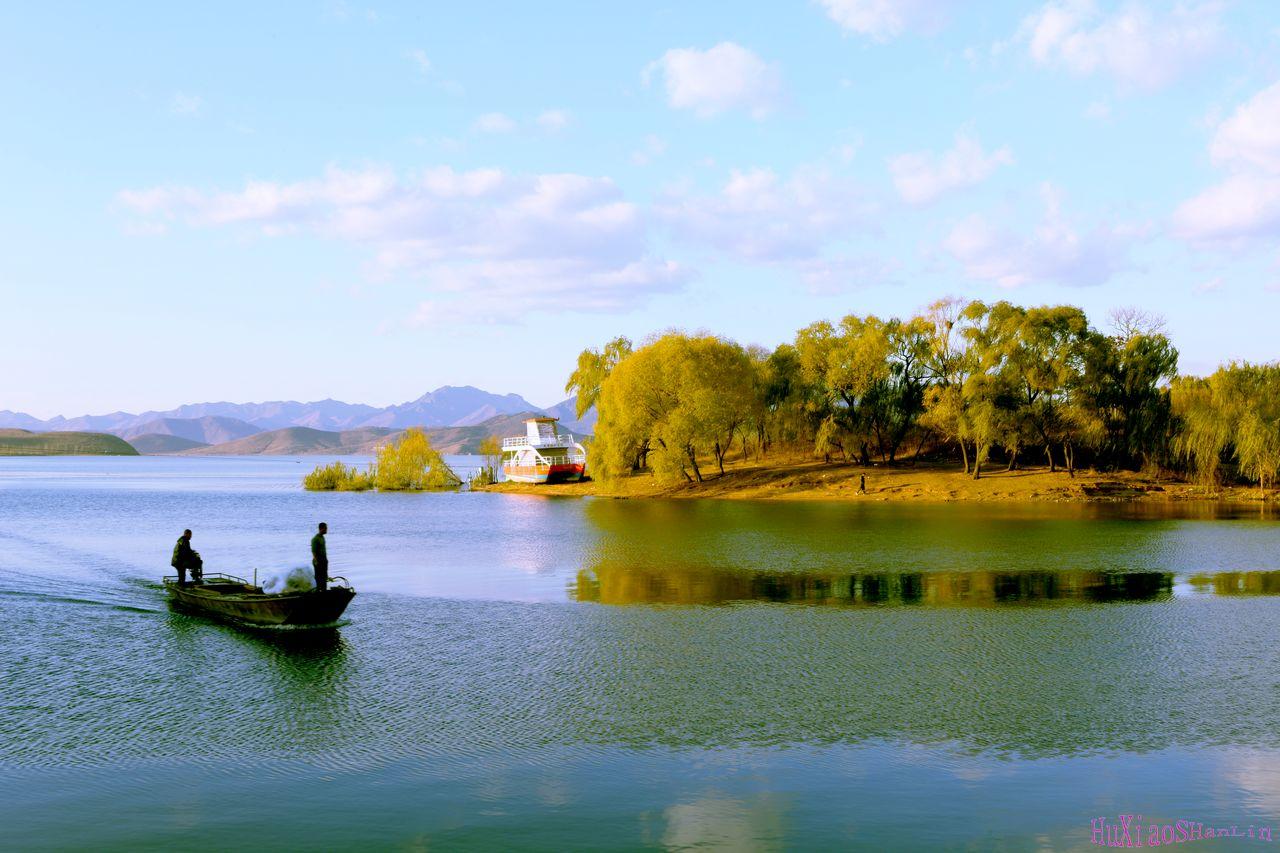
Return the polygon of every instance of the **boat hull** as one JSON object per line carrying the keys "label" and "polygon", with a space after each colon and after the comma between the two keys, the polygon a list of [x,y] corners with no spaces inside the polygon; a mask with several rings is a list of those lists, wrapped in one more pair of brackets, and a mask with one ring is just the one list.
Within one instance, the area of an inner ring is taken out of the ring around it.
{"label": "boat hull", "polygon": [[571,463],[546,466],[504,466],[504,474],[507,480],[515,482],[538,484],[551,483],[574,482],[581,480],[585,472],[585,465],[578,463]]}
{"label": "boat hull", "polygon": [[332,587],[323,591],[311,590],[305,592],[270,594],[248,584],[231,584],[223,583],[179,585],[176,581],[166,578],[164,583],[172,602],[184,610],[235,622],[267,627],[312,627],[330,625],[339,619],[356,593],[348,587]]}

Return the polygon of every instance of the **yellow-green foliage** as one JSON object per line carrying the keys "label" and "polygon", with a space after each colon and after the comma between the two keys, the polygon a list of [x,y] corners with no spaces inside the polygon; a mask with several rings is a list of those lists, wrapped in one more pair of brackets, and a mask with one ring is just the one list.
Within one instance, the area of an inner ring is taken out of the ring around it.
{"label": "yellow-green foliage", "polygon": [[303,484],[305,489],[315,491],[364,491],[374,487],[374,479],[371,471],[363,471],[353,466],[347,465],[340,461],[336,461],[331,464],[318,466],[310,473],[305,476]]}
{"label": "yellow-green foliage", "polygon": [[1280,477],[1280,363],[1261,365],[1232,362],[1205,379],[1179,378],[1173,385],[1173,405],[1182,427],[1175,441],[1177,451],[1192,463],[1199,477],[1208,484],[1216,482],[1221,461],[1225,455],[1237,463],[1241,475],[1265,488],[1275,484]]}
{"label": "yellow-green foliage", "polygon": [[670,332],[626,357],[615,366],[601,387],[598,407],[600,415],[592,448],[592,464],[603,478],[615,477],[647,464],[660,479],[702,479],[698,456],[710,456],[721,464],[736,433],[746,426],[759,398],[753,366],[746,352],[738,344],[708,335],[691,336]]}
{"label": "yellow-green foliage", "polygon": [[444,461],[421,429],[411,428],[401,435],[399,440],[382,448],[372,469],[373,481],[377,489],[384,491],[406,491],[452,489],[461,485],[461,480]]}
{"label": "yellow-green foliage", "polygon": [[469,478],[469,485],[474,486],[490,485],[497,482],[497,469],[501,463],[502,449],[501,439],[496,436],[489,436],[481,440],[478,449],[479,453],[485,460],[484,465]]}

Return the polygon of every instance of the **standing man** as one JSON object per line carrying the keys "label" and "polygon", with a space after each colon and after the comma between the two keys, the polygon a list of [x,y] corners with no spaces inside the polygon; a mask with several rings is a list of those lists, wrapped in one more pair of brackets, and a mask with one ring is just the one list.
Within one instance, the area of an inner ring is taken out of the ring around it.
{"label": "standing man", "polygon": [[199,584],[202,580],[202,560],[198,552],[194,551],[190,544],[193,532],[189,529],[185,529],[175,544],[171,560],[171,566],[178,570],[179,578],[179,586],[187,586],[186,573],[190,568],[193,582]]}
{"label": "standing man", "polygon": [[311,541],[312,559],[315,576],[315,585],[317,590],[322,591],[327,590],[328,570],[328,563],[325,536],[327,532],[327,523],[321,522],[318,526],[318,531]]}

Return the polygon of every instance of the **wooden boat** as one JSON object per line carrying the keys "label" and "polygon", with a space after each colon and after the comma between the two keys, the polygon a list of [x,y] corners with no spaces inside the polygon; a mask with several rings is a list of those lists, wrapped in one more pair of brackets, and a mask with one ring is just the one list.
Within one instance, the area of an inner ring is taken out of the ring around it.
{"label": "wooden boat", "polygon": [[173,603],[187,610],[236,622],[260,626],[312,627],[330,625],[338,620],[356,593],[344,577],[332,577],[325,591],[311,590],[300,592],[269,593],[241,578],[220,573],[205,573],[202,582],[180,586],[177,576],[166,576],[163,581]]}

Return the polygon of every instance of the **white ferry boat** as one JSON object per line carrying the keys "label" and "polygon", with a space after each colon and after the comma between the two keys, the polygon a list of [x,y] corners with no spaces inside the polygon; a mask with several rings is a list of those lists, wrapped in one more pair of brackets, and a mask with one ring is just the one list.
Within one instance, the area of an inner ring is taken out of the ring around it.
{"label": "white ferry boat", "polygon": [[580,480],[584,476],[586,464],[586,450],[569,435],[557,433],[557,418],[543,417],[526,419],[526,435],[507,438],[503,440],[503,471],[506,478],[515,482],[538,483],[572,482]]}

